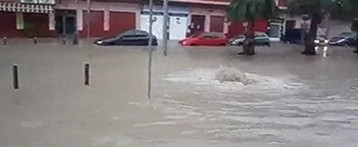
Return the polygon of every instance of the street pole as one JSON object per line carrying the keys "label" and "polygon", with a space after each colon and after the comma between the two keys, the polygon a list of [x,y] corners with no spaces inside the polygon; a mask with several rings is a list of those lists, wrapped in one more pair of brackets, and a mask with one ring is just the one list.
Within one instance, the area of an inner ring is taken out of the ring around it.
{"label": "street pole", "polygon": [[148,88],[147,95],[149,100],[151,97],[151,81],[152,75],[151,77],[152,72],[151,67],[152,69],[152,58],[153,50],[152,46],[153,36],[152,30],[153,22],[153,0],[149,0],[149,36],[150,34],[148,45],[149,50],[148,67]]}
{"label": "street pole", "polygon": [[87,23],[86,21],[87,25],[87,37],[90,37],[90,10],[91,12],[90,7],[91,1],[89,0],[87,0]]}
{"label": "street pole", "polygon": [[163,44],[164,50],[163,52],[164,56],[167,56],[168,42],[168,0],[164,0],[163,3],[164,14],[163,15]]}
{"label": "street pole", "polygon": [[78,23],[77,19],[77,15],[76,14],[75,21],[75,30],[73,38],[73,43],[74,45],[78,45],[79,43],[79,37],[78,34],[79,36],[78,32],[77,23]]}

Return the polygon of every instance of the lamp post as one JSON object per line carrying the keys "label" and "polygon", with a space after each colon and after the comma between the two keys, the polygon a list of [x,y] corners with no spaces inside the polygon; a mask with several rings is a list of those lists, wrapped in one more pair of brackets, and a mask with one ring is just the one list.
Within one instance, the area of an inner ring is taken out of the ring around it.
{"label": "lamp post", "polygon": [[163,3],[163,7],[164,11],[163,16],[163,46],[164,50],[163,53],[166,57],[167,53],[168,45],[168,0],[164,0]]}
{"label": "lamp post", "polygon": [[147,85],[148,83],[147,95],[149,100],[151,97],[151,85],[152,81],[151,79],[152,75],[151,77],[152,71],[151,69],[152,65],[152,58],[153,50],[152,46],[153,40],[153,34],[152,30],[153,22],[153,0],[149,0],[149,36],[150,34],[148,45],[149,50],[148,65],[148,82]]}
{"label": "lamp post", "polygon": [[91,17],[90,13],[91,9],[90,11],[91,6],[89,5],[91,5],[91,1],[89,0],[87,0],[87,15],[86,13],[87,19],[87,23],[86,21],[87,25],[87,37],[90,37],[90,26],[91,28],[90,23],[90,17]]}

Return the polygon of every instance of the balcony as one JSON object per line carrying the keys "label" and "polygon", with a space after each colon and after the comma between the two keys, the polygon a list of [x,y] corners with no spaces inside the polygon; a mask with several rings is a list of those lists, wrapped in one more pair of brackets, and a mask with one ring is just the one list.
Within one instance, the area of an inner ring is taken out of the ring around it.
{"label": "balcony", "polygon": [[19,0],[20,3],[33,4],[39,4],[50,5],[54,5],[55,4],[55,0]]}

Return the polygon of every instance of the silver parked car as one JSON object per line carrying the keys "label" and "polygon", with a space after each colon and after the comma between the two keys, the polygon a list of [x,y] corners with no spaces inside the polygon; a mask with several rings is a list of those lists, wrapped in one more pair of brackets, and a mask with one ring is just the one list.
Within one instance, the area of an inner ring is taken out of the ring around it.
{"label": "silver parked car", "polygon": [[[270,38],[269,37],[266,33],[260,32],[255,32],[255,45],[266,46],[270,46],[271,44]],[[239,35],[235,37],[234,37],[230,40],[229,40],[228,44],[234,46],[238,46],[243,45],[246,37],[243,35]]]}

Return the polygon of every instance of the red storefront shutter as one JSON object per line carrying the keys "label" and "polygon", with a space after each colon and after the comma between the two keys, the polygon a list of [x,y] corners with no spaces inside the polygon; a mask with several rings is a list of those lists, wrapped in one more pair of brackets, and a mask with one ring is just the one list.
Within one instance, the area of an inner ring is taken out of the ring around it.
{"label": "red storefront shutter", "polygon": [[[90,14],[89,19],[90,17],[90,27],[89,25],[90,31],[90,37],[104,37],[105,35],[103,24],[104,24],[104,12],[102,11],[91,11]],[[83,28],[80,34],[83,37],[87,37],[88,25],[87,23],[88,15],[86,10],[84,10],[83,13]]]}
{"label": "red storefront shutter", "polygon": [[266,19],[260,19],[256,21],[255,24],[255,31],[260,32],[267,32],[268,22]]}
{"label": "red storefront shutter", "polygon": [[109,23],[109,31],[107,32],[107,36],[113,36],[125,31],[133,29],[137,28],[136,27],[136,22],[135,13],[127,12],[110,12]]}
{"label": "red storefront shutter", "polygon": [[213,32],[223,32],[225,18],[222,16],[211,16],[210,27],[210,31]]}

